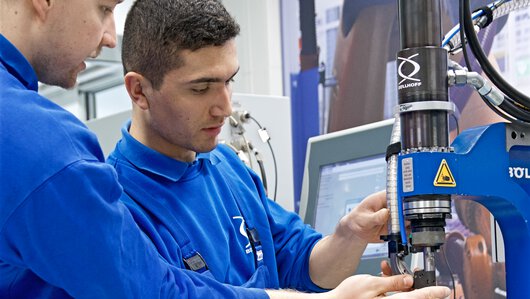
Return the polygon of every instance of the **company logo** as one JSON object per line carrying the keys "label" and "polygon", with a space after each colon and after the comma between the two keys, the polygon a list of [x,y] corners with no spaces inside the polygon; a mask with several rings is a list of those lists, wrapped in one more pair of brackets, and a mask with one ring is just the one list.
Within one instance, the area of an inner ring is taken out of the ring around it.
{"label": "company logo", "polygon": [[[236,219],[241,220],[241,221],[239,229],[240,234],[246,238],[248,241],[249,239],[245,228],[245,221],[243,217],[241,216],[234,216],[231,218]],[[245,246],[245,250],[246,254],[250,254],[252,251],[250,241],[247,242],[249,243]]]}
{"label": "company logo", "polygon": [[529,169],[525,167],[509,167],[509,175],[511,178],[524,179],[530,179],[530,176]]}
{"label": "company logo", "polygon": [[[408,88],[421,86],[422,83],[420,79],[413,77],[420,71],[421,67],[416,61],[412,60],[412,59],[420,54],[417,53],[406,58],[402,57],[398,57],[398,60],[402,60],[401,61],[398,67],[398,73],[401,79],[401,80],[398,84],[398,89]],[[412,68],[408,74],[403,73],[405,66],[410,66],[406,69],[409,70],[411,65]],[[408,81],[411,82],[404,83]]]}

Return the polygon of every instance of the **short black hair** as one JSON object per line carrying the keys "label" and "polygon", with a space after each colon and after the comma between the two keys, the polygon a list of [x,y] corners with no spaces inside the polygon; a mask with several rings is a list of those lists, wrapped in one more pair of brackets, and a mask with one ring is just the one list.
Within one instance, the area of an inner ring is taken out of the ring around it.
{"label": "short black hair", "polygon": [[194,51],[207,46],[220,46],[237,36],[240,30],[239,26],[235,20],[227,11],[219,0],[137,0],[132,6],[126,18],[122,43],[122,61],[125,73],[132,71],[139,73],[150,80],[155,90],[159,88],[165,75],[170,71],[183,64],[179,55],[182,50],[189,50]]}

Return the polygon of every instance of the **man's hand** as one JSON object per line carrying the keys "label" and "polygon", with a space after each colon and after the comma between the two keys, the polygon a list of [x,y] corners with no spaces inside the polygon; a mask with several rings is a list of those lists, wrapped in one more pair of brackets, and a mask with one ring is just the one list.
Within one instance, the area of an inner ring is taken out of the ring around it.
{"label": "man's hand", "polygon": [[368,196],[348,214],[341,219],[336,232],[342,235],[349,235],[357,239],[359,239],[367,243],[374,243],[381,242],[380,235],[387,235],[387,223],[389,216],[389,211],[386,207],[386,191],[381,191]]}
{"label": "man's hand", "polygon": [[[400,299],[432,299],[445,298],[450,295],[450,290],[445,287],[431,287],[410,291],[413,283],[413,278],[409,275],[399,275],[387,277],[379,277],[367,275],[357,275],[348,278],[341,283],[337,288],[329,292],[330,298],[352,298],[365,299],[377,298]],[[385,295],[388,293],[395,293],[389,296]]]}
{"label": "man's hand", "polygon": [[[367,275],[357,275],[346,278],[337,288],[325,293],[313,294],[293,292],[286,290],[266,290],[271,299],[366,299],[380,299],[384,298],[391,299],[442,299],[448,297],[451,292],[447,287],[433,286],[411,291],[413,280],[410,275],[402,275],[387,277],[379,277]],[[394,293],[391,295],[387,295],[387,293]]]}
{"label": "man's hand", "polygon": [[392,270],[390,264],[387,260],[382,260],[380,264],[381,270],[382,270],[381,275],[382,276],[384,277],[391,276],[393,275]]}
{"label": "man's hand", "polygon": [[361,257],[368,243],[381,242],[380,235],[387,233],[387,223],[389,216],[389,211],[386,207],[386,193],[383,191],[371,195],[367,197],[354,209],[347,215],[342,218],[336,228],[334,233],[322,239],[316,244],[311,252],[309,270],[310,276],[313,282],[322,288],[331,289],[336,287],[341,282],[355,272]]}

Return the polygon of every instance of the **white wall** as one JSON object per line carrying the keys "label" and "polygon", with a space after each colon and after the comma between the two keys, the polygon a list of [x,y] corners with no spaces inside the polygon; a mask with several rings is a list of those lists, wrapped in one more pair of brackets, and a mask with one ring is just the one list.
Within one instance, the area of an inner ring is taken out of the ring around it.
{"label": "white wall", "polygon": [[125,21],[127,13],[134,1],[135,0],[124,0],[123,2],[116,6],[114,12],[116,24],[116,30],[117,34],[122,35]]}
{"label": "white wall", "polygon": [[[280,20],[280,9],[279,0],[224,0],[223,3],[232,16],[236,19],[242,29],[240,35],[237,39],[238,56],[241,68],[235,79],[234,92],[283,96]],[[117,34],[122,34],[126,15],[134,0],[126,0],[115,8]]]}
{"label": "white wall", "polygon": [[223,3],[227,9],[237,21],[241,28],[241,33],[237,40],[238,52],[238,56],[241,67],[239,74],[235,78],[234,92],[273,95],[283,95],[281,45],[280,22],[280,13],[279,0],[224,0]]}

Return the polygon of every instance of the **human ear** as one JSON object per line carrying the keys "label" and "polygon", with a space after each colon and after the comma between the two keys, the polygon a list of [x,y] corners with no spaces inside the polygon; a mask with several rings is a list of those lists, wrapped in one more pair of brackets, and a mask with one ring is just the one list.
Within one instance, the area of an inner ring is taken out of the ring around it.
{"label": "human ear", "polygon": [[44,21],[47,17],[49,12],[55,3],[55,0],[32,0],[32,4],[35,12],[38,18]]}
{"label": "human ear", "polygon": [[134,104],[143,110],[149,109],[149,98],[154,90],[150,81],[146,78],[140,74],[135,72],[129,72],[125,75],[124,80],[126,89],[133,103]]}

